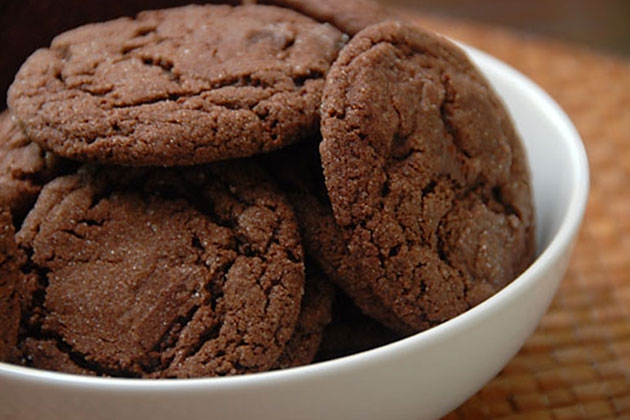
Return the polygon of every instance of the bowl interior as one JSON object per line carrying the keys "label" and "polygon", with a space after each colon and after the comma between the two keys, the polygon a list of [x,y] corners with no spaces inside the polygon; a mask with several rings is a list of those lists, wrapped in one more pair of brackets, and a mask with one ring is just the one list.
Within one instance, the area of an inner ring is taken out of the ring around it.
{"label": "bowl interior", "polygon": [[[473,309],[441,325],[390,345],[347,357],[304,367],[235,377],[161,381],[96,378],[47,372],[0,363],[0,414],[15,415],[15,402],[36,396],[41,404],[28,410],[28,417],[44,413],[61,400],[72,401],[72,409],[66,409],[67,418],[81,418],[88,414],[94,418],[135,418],[150,414],[153,418],[168,418],[181,409],[187,410],[191,417],[205,418],[210,407],[219,419],[221,413],[231,413],[231,418],[248,418],[264,409],[277,418],[377,418],[385,413],[417,413],[419,417],[440,415],[457,406],[500,370],[520,347],[542,316],[564,271],[564,264],[582,219],[588,192],[588,167],[584,148],[575,129],[567,117],[549,96],[532,82],[505,64],[477,50],[465,47],[469,54],[486,75],[505,102],[524,141],[532,174],[537,223],[538,258],[526,272],[497,294]],[[535,309],[528,313],[524,299],[535,299]],[[383,386],[391,386],[391,392],[383,393]],[[252,404],[238,403],[252,400]]]}

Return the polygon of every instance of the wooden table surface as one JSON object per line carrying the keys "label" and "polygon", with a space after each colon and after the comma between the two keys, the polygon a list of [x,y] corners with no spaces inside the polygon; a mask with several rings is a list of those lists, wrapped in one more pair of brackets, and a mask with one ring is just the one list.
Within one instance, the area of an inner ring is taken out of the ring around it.
{"label": "wooden table surface", "polygon": [[414,19],[421,25],[481,49],[508,63],[535,81],[555,99],[570,117],[580,133],[587,149],[591,174],[591,190],[584,221],[568,271],[548,312],[535,332],[521,350],[494,380],[446,418],[451,419],[505,418],[524,419],[573,419],[630,418],[630,60],[609,56],[559,42],[469,22],[424,16]]}

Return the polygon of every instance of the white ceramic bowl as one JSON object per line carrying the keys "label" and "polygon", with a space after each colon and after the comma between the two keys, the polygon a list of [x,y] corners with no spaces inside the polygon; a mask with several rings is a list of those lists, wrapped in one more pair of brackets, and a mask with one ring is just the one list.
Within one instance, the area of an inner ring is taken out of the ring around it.
{"label": "white ceramic bowl", "polygon": [[567,117],[548,95],[524,76],[494,58],[468,47],[469,53],[504,99],[524,140],[533,176],[539,255],[535,262],[515,281],[485,302],[446,323],[405,339],[373,350],[327,362],[287,370],[232,377],[182,380],[150,380],[95,378],[48,372],[0,363],[0,419],[7,419],[222,419],[250,419],[254,418],[285,419],[408,419],[437,418],[455,408],[478,390],[497,373],[519,349],[535,328],[548,306],[566,269],[571,249],[582,219],[588,192],[588,166],[585,152],[577,132]]}

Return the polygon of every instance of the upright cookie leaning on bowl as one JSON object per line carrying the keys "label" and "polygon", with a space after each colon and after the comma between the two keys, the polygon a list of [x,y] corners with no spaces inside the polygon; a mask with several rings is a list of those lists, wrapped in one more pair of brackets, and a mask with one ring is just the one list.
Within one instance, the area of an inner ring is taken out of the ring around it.
{"label": "upright cookie leaning on bowl", "polygon": [[[93,162],[37,182],[34,197],[44,190],[16,237],[28,257],[22,282],[21,364],[85,374],[149,377],[188,377],[245,373],[309,363],[330,315],[330,289],[324,285],[300,305],[303,278],[301,240],[314,262],[367,314],[405,335],[444,321],[483,300],[515,277],[533,255],[533,220],[528,175],[522,151],[505,110],[480,75],[454,45],[410,25],[393,22],[371,25],[389,18],[385,11],[367,2],[347,3],[275,0],[279,6],[198,6],[139,14],[138,19],[124,19],[83,27],[59,36],[49,49],[37,53],[24,65],[10,91],[9,103],[25,139],[70,159]],[[302,190],[314,208],[295,203],[299,230],[287,202],[296,198],[295,191],[287,191],[287,201],[257,165],[233,158],[264,153],[291,145],[313,149],[322,137],[322,164],[314,166],[316,180],[324,175],[326,183],[313,187],[324,195]],[[94,317],[101,329],[82,323],[80,314],[101,301],[129,315],[121,335],[113,318]],[[78,287],[90,275],[104,270],[113,275],[98,290]],[[224,29],[229,36],[199,42],[200,19],[212,27]],[[138,299],[156,319],[135,319],[128,303]],[[135,269],[113,255],[128,252],[146,247],[150,258],[131,257]],[[203,236],[208,229],[224,232],[226,241],[207,248],[213,238]],[[168,228],[168,213],[185,233],[181,238]],[[81,305],[63,302],[70,293],[86,296]],[[244,187],[248,197],[274,196],[260,203],[241,196]],[[233,291],[264,289],[238,298]],[[269,321],[259,311],[274,307]],[[154,272],[162,272],[155,284],[148,280]],[[252,263],[235,263],[227,254]],[[272,257],[262,257],[276,243]],[[163,170],[154,166],[188,166]],[[211,192],[195,197],[194,189]],[[189,248],[191,261],[180,253]],[[216,268],[211,261],[229,261]],[[168,328],[156,328],[160,318]],[[114,336],[122,341],[107,346]],[[220,273],[231,272],[228,282]],[[127,222],[133,229],[120,229]]]}
{"label": "upright cookie leaning on bowl", "polygon": [[362,310],[378,318],[383,312],[389,315],[383,321],[400,332],[419,331],[448,320],[484,300],[512,280],[531,263],[534,257],[534,217],[529,173],[523,147],[506,109],[485,79],[460,49],[449,41],[410,24],[392,21],[371,26],[360,32],[344,47],[327,76],[321,110],[323,140],[320,151],[326,185],[336,221],[342,231],[350,255],[359,262],[360,284],[345,287]]}

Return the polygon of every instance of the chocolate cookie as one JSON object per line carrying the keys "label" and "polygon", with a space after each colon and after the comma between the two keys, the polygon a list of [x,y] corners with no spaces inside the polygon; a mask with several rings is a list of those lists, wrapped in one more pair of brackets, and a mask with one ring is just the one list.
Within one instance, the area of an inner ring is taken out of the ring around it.
{"label": "chocolate cookie", "polygon": [[18,225],[32,207],[43,185],[54,177],[74,169],[76,165],[72,162],[60,158],[49,152],[44,151],[40,146],[30,141],[21,130],[12,116],[8,111],[0,112],[0,204],[8,207]]}
{"label": "chocolate cookie", "polygon": [[268,177],[259,169],[242,161],[222,165],[176,169],[83,168],[76,174],[58,178],[46,185],[17,235],[18,244],[31,258],[23,270],[27,274],[24,325],[19,347],[23,352],[23,363],[29,366],[99,375],[149,378],[219,376],[267,370],[275,364],[292,334],[299,314],[304,284],[304,269],[299,234],[292,211]]}
{"label": "chocolate cookie", "polygon": [[361,302],[380,302],[404,324],[400,331],[418,331],[447,320],[487,298],[513,279],[532,261],[534,254],[534,220],[529,175],[523,148],[505,108],[484,78],[460,49],[445,39],[406,23],[386,22],[366,29],[355,36],[342,51],[328,74],[321,111],[323,140],[320,149],[326,184],[336,221],[342,230],[349,251],[360,264],[361,292],[369,296],[351,296],[363,311],[377,317],[382,308],[369,307]]}
{"label": "chocolate cookie", "polygon": [[250,155],[275,149],[309,136],[318,129],[318,112],[325,75],[345,40],[345,35],[328,24],[322,24],[291,10],[269,6],[192,5],[185,7],[140,13],[135,19],[123,18],[98,24],[87,25],[57,36],[49,48],[36,51],[22,66],[9,90],[8,103],[30,139],[62,156],[80,160],[141,166],[148,165],[188,165]]}
{"label": "chocolate cookie", "polygon": [[305,290],[301,305],[301,311],[293,334],[286,345],[284,351],[276,363],[275,368],[280,369],[305,365],[312,362],[319,348],[323,335],[324,330],[332,319],[332,307],[335,294],[335,290],[333,286],[313,262],[307,261]]}
{"label": "chocolate cookie", "polygon": [[292,9],[311,17],[321,22],[328,22],[345,33],[352,36],[366,27],[392,18],[391,13],[376,2],[369,0],[257,0],[256,3],[280,6]]}
{"label": "chocolate cookie", "polygon": [[20,307],[17,288],[20,271],[21,258],[14,237],[15,230],[13,226],[11,212],[5,207],[0,208],[0,361],[4,361],[10,358],[15,350],[18,336],[18,329],[20,318]]}

